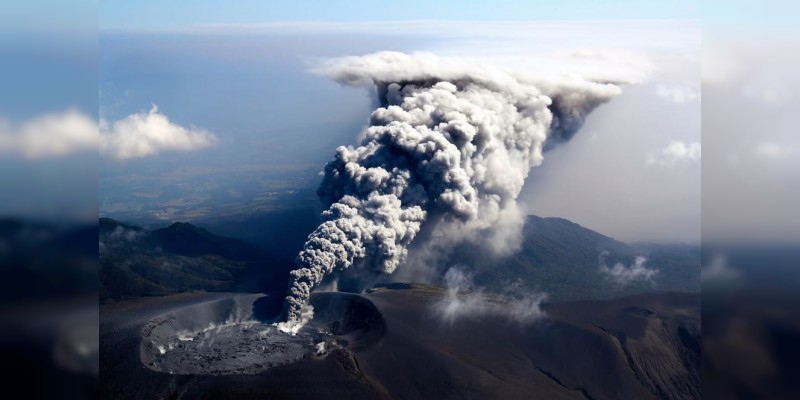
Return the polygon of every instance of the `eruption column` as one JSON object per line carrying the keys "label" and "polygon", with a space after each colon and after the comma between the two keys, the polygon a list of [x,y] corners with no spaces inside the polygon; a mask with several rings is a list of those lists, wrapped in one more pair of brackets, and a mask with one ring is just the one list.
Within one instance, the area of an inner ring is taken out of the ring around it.
{"label": "eruption column", "polygon": [[296,260],[298,268],[291,272],[290,290],[285,303],[286,321],[277,325],[285,332],[296,333],[314,314],[307,300],[312,290],[332,271],[348,269],[356,263],[389,274],[405,261],[407,248],[419,232],[423,223],[469,223],[477,220],[489,227],[504,211],[514,206],[530,169],[541,164],[544,145],[569,140],[590,111],[620,91],[616,85],[582,81],[533,83],[490,69],[475,67],[429,55],[385,52],[345,59],[328,66],[325,72],[343,84],[360,85],[371,83],[376,86],[380,106],[372,114],[359,147],[337,147],[335,159],[327,164],[318,194],[328,207],[323,213],[324,222],[311,234]]}

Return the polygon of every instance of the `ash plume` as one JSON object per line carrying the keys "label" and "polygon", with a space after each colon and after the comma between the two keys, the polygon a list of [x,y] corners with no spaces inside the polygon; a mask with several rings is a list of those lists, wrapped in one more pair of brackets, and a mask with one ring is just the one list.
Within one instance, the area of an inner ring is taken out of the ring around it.
{"label": "ash plume", "polygon": [[424,53],[381,52],[360,57],[352,57],[331,61],[317,70],[345,85],[358,86],[375,85],[379,107],[372,113],[358,147],[337,147],[335,159],[327,164],[318,194],[328,208],[323,213],[324,222],[311,234],[296,260],[298,268],[291,272],[290,288],[285,304],[286,321],[277,325],[285,332],[296,333],[314,313],[307,303],[311,291],[332,271],[347,269],[355,265],[389,275],[406,260],[409,246],[425,224],[456,226],[468,230],[487,229],[517,207],[516,201],[530,169],[541,164],[544,151],[555,144],[569,140],[581,126],[588,113],[621,91],[615,84],[590,82],[576,78],[547,81],[509,74],[496,69],[473,65]]}

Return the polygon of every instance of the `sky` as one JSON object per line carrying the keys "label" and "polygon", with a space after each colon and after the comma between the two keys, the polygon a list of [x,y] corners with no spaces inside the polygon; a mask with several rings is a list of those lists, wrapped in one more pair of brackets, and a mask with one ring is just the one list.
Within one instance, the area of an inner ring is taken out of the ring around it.
{"label": "sky", "polygon": [[[97,52],[96,1],[57,2],[34,0],[30,2],[4,2],[0,8],[0,113],[0,193],[0,216],[14,215],[47,220],[95,220],[97,213],[97,139],[96,120],[98,113],[97,83],[98,79]],[[46,6],[49,12],[40,12]]]}
{"label": "sky", "polygon": [[[371,2],[290,2],[279,6],[252,1],[212,2],[143,1],[139,2],[80,0],[65,4],[43,0],[5,4],[0,14],[1,84],[8,89],[0,99],[0,181],[18,189],[0,196],[2,210],[39,209],[37,204],[59,193],[51,211],[59,214],[69,203],[87,217],[98,204],[91,186],[99,175],[101,212],[104,195],[137,196],[139,206],[121,205],[132,213],[143,212],[142,198],[166,209],[164,215],[193,203],[206,204],[189,216],[206,215],[228,208],[264,210],[283,200],[313,202],[318,171],[337,144],[353,144],[373,106],[369,92],[340,86],[311,71],[325,59],[387,50],[424,51],[529,74],[571,73],[602,79],[620,79],[632,82],[617,99],[597,110],[573,142],[548,154],[542,167],[532,172],[521,199],[530,213],[565,217],[624,240],[696,241],[700,214],[705,237],[795,240],[799,236],[789,215],[798,193],[783,193],[798,144],[780,111],[793,104],[792,58],[773,64],[793,46],[793,4],[754,5],[749,2],[640,2],[636,1],[498,2],[489,7],[456,1],[387,3],[377,7]],[[150,123],[156,123],[182,140],[158,145],[148,142],[134,156],[121,150],[122,137]],[[75,130],[96,119],[108,139],[98,170],[88,154],[94,143]],[[52,126],[73,129],[65,141],[45,140],[31,133]],[[700,140],[699,113],[720,118],[703,120],[706,135]],[[166,201],[153,194],[168,189],[180,195]],[[704,56],[701,101],[698,59]],[[703,168],[703,200],[699,201],[700,164]],[[713,148],[701,162],[700,145]],[[700,16],[705,33],[700,47]],[[743,110],[734,115],[724,111],[732,107]],[[54,12],[37,12],[45,6]]]}
{"label": "sky", "polygon": [[[373,2],[285,2],[279,6],[257,1],[208,2],[139,1],[77,1],[60,13],[76,16],[58,24],[35,12],[37,3],[3,10],[3,30],[17,29],[24,39],[0,43],[13,62],[4,63],[2,82],[20,95],[0,97],[0,150],[22,146],[25,160],[63,157],[65,147],[25,133],[43,125],[81,128],[86,121],[74,115],[79,112],[99,122],[101,156],[95,173],[81,175],[81,186],[69,183],[54,169],[33,180],[6,167],[0,178],[18,183],[31,182],[32,195],[21,195],[5,203],[28,208],[36,190],[51,189],[74,195],[92,192],[61,190],[67,187],[89,187],[96,175],[100,186],[93,200],[102,215],[187,220],[246,212],[274,211],[276,204],[319,204],[314,195],[319,171],[338,145],[354,144],[374,106],[372,94],[365,90],[343,87],[313,70],[325,60],[386,50],[424,51],[528,75],[547,76],[574,74],[590,79],[628,82],[622,95],[597,110],[575,141],[546,155],[544,166],[532,172],[520,201],[530,213],[564,217],[623,240],[699,241],[699,108],[700,7],[697,2],[577,1],[552,3],[513,1],[496,2],[490,7],[455,1],[386,3],[377,8]],[[33,15],[37,26],[59,31],[64,35],[42,35],[15,23]],[[98,21],[99,41],[90,40],[82,26],[82,20]],[[92,146],[80,134],[72,134],[74,150],[80,155]],[[79,170],[95,160],[77,156],[68,164]],[[64,47],[60,37],[83,37]],[[4,134],[25,138],[3,144]],[[165,133],[166,142],[153,132]]]}
{"label": "sky", "polygon": [[576,74],[594,79],[631,82],[623,95],[598,109],[574,142],[546,155],[544,165],[532,173],[521,198],[524,208],[533,214],[564,217],[622,240],[695,242],[699,240],[699,158],[671,159],[668,149],[675,141],[688,148],[699,144],[699,22],[691,21],[572,22],[555,20],[507,22],[413,21],[373,24],[368,22],[329,24],[288,25],[195,27],[173,32],[110,30],[101,32],[99,74],[100,99],[99,112],[113,138],[133,133],[131,121],[156,121],[153,104],[174,133],[182,135],[182,146],[197,146],[185,152],[164,148],[141,157],[118,151],[119,139],[108,146],[110,156],[100,159],[100,213],[119,218],[143,217],[190,220],[247,210],[270,211],[282,204],[319,204],[314,195],[319,171],[338,145],[354,144],[375,105],[368,90],[342,87],[313,69],[327,59],[385,50],[430,52],[445,57],[455,57],[527,75]]}
{"label": "sky", "polygon": [[434,2],[418,0],[377,3],[373,1],[357,0],[338,2],[319,0],[301,0],[289,2],[268,2],[253,0],[236,0],[223,2],[204,0],[190,2],[171,0],[146,0],[133,2],[122,0],[102,0],[100,4],[99,13],[100,29],[137,29],[170,28],[214,24],[245,24],[296,21],[322,21],[345,22],[422,20],[459,20],[482,21],[533,20],[609,20],[632,19],[695,19],[700,17],[700,2],[695,0],[679,0],[667,2],[645,2],[633,0],[577,0],[554,2],[518,0],[497,0],[487,7],[486,3],[448,0]]}

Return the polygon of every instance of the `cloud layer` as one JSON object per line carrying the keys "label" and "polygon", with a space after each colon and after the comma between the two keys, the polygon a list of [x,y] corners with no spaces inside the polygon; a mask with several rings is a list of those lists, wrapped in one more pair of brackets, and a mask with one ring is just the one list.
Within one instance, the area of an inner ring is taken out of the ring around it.
{"label": "cloud layer", "polygon": [[105,156],[120,160],[124,160],[155,155],[163,151],[193,151],[209,147],[218,141],[217,137],[208,131],[196,128],[186,128],[170,121],[165,114],[160,113],[157,106],[153,105],[147,113],[140,113],[132,114],[111,124],[101,119],[100,126],[100,152]]}

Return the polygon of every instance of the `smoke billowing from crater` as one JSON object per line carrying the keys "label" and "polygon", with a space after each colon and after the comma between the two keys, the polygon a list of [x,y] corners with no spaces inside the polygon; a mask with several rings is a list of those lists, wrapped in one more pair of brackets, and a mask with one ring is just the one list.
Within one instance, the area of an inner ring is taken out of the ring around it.
{"label": "smoke billowing from crater", "polygon": [[346,85],[375,85],[380,106],[372,114],[358,147],[338,147],[334,160],[326,164],[323,182],[317,192],[328,208],[323,213],[324,222],[311,234],[296,261],[298,269],[292,271],[290,287],[285,306],[287,321],[278,325],[285,332],[296,332],[312,315],[308,300],[312,290],[332,271],[347,269],[355,265],[390,274],[407,259],[408,247],[425,223],[472,231],[489,229],[516,208],[516,201],[530,169],[541,164],[544,151],[555,144],[569,140],[582,125],[587,114],[621,91],[615,84],[590,82],[576,78],[553,81],[540,81],[429,54],[382,52],[365,56],[340,59],[325,64],[319,71]]}

